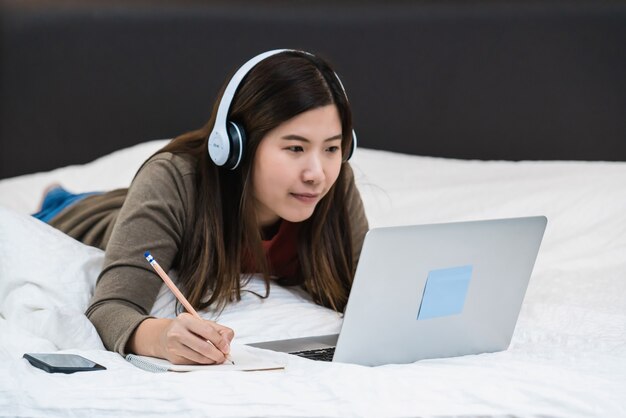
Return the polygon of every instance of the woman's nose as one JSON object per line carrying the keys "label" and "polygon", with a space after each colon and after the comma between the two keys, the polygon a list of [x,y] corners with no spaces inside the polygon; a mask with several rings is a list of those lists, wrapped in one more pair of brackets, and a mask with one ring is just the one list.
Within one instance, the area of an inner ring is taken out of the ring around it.
{"label": "woman's nose", "polygon": [[307,157],[305,165],[303,168],[302,177],[304,182],[317,184],[324,178],[324,172],[322,163],[320,159],[317,155],[311,155],[309,159]]}

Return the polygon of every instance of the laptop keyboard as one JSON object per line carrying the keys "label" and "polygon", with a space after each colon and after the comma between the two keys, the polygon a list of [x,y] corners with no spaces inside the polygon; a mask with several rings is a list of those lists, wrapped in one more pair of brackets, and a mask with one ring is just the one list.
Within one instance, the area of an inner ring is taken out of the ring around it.
{"label": "laptop keyboard", "polygon": [[332,361],[333,356],[335,351],[335,347],[330,347],[328,348],[324,348],[294,352],[289,353],[291,354],[303,357],[308,359],[320,361]]}

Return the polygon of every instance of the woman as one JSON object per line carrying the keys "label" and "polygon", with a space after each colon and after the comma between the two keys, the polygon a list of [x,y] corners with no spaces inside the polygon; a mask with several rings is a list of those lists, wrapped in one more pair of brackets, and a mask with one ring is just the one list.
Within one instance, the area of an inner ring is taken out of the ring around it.
{"label": "woman", "polygon": [[[339,78],[324,60],[302,51],[281,50],[251,59],[241,82],[232,79],[215,105],[212,117],[203,128],[177,137],[145,162],[136,175],[129,189],[116,190],[105,194],[85,196],[53,217],[51,224],[85,243],[105,249],[105,260],[87,316],[94,324],[107,348],[124,354],[129,352],[168,359],[173,363],[223,363],[234,334],[233,330],[208,320],[199,320],[184,312],[173,320],[148,316],[162,283],[142,255],[149,249],[165,270],[176,269],[179,288],[197,310],[211,306],[220,309],[230,302],[240,300],[242,287],[253,273],[262,273],[268,294],[270,279],[285,285],[301,285],[317,303],[341,312],[345,307],[363,241],[368,225],[350,166],[345,161],[354,143],[350,107]],[[223,146],[208,140],[220,122],[220,109],[242,132],[241,157],[228,169],[218,157],[212,159],[206,148]]]}

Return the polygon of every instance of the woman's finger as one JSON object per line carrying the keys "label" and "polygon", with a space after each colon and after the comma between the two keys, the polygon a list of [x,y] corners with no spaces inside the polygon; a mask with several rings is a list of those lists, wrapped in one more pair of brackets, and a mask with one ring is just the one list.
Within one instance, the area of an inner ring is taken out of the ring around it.
{"label": "woman's finger", "polygon": [[223,363],[225,359],[225,355],[221,348],[217,347],[214,341],[228,348],[228,342],[212,325],[212,323],[196,318],[184,312],[172,321],[165,334],[166,340],[165,349],[168,360],[178,363],[182,362],[185,363],[193,362],[203,364]]}
{"label": "woman's finger", "polygon": [[215,328],[217,329],[220,334],[230,342],[232,342],[232,341],[234,337],[234,332],[231,328],[215,323],[214,324]]}
{"label": "woman's finger", "polygon": [[[198,319],[188,314],[181,314],[179,317],[186,328],[206,342],[207,341],[223,354],[226,354],[230,352],[230,340],[228,337],[228,333],[225,337],[217,330],[221,328],[226,328],[219,325],[212,321]],[[198,347],[194,343],[193,348]],[[205,348],[202,345],[200,349]]]}
{"label": "woman's finger", "polygon": [[230,340],[227,336],[223,336],[218,330],[218,328],[214,322],[205,320],[199,320],[195,318],[191,318],[194,320],[188,323],[189,330],[204,340],[213,344],[217,349],[223,353],[230,353]]}

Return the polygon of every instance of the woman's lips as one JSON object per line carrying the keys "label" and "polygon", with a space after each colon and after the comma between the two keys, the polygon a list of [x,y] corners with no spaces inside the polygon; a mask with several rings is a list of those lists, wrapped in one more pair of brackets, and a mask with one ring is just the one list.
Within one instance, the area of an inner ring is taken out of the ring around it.
{"label": "woman's lips", "polygon": [[298,200],[304,203],[310,204],[315,203],[318,201],[320,195],[318,194],[306,193],[291,193],[292,196]]}

